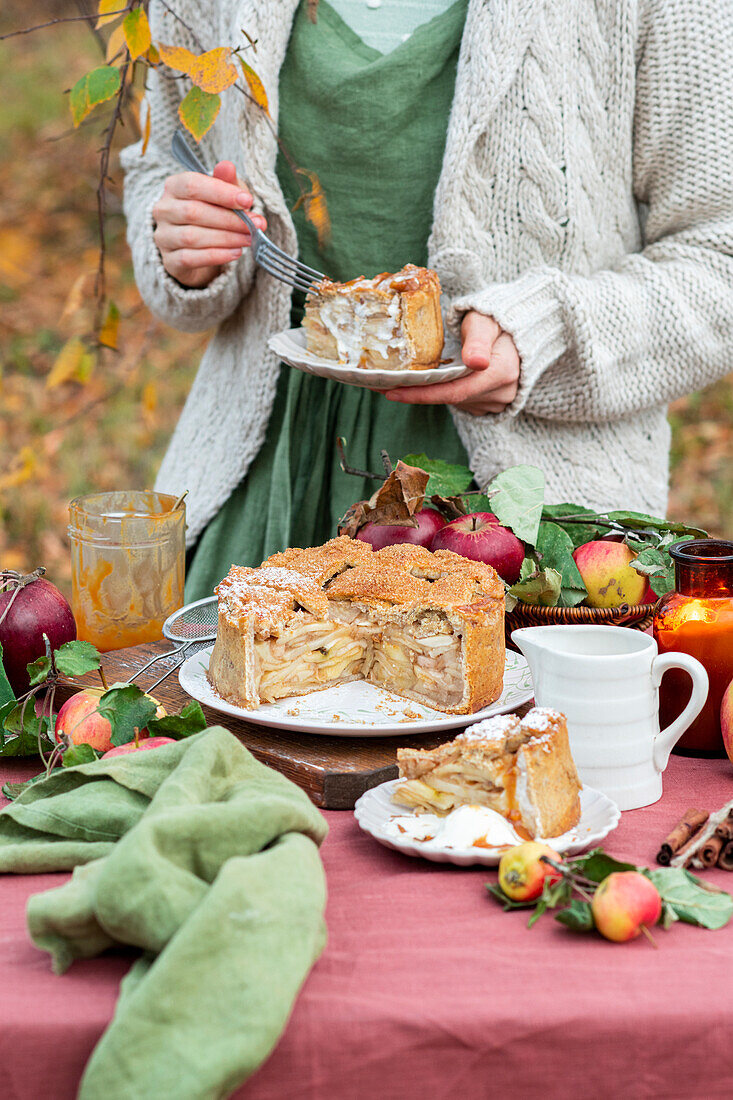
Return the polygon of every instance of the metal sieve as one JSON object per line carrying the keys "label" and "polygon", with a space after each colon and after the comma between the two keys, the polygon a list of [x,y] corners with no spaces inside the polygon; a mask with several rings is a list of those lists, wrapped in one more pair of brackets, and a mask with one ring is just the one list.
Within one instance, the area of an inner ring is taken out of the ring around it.
{"label": "metal sieve", "polygon": [[217,598],[213,596],[196,601],[181,608],[171,614],[163,625],[162,632],[165,638],[179,644],[173,650],[157,655],[140,668],[127,682],[131,683],[156,662],[174,657],[178,658],[162,677],[146,690],[151,691],[181,665],[184,659],[203,649],[216,638],[218,615]]}

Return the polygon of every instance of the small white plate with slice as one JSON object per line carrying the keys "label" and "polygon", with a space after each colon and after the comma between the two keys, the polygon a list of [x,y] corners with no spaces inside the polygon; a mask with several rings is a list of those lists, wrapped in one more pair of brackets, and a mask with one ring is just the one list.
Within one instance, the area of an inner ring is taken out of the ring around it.
{"label": "small white plate with slice", "polygon": [[496,702],[471,715],[445,714],[362,681],[344,683],[305,695],[286,698],[253,710],[242,708],[223,699],[213,688],[207,677],[209,660],[213,645],[187,658],[179,672],[179,680],[182,687],[192,698],[224,714],[232,715],[258,725],[305,733],[343,737],[379,737],[389,735],[407,735],[460,728],[494,715],[512,711],[533,697],[531,676],[525,659],[518,653],[507,650],[502,694]]}
{"label": "small white plate with slice", "polygon": [[[494,848],[470,846],[457,847],[438,839],[420,840],[408,832],[402,833],[399,827],[400,822],[409,824],[408,818],[420,818],[425,828],[431,824],[427,819],[434,819],[437,826],[448,819],[435,815],[419,814],[393,801],[392,793],[401,780],[397,779],[383,783],[365,792],[356,803],[354,813],[359,826],[383,845],[411,856],[421,857],[434,862],[451,863],[464,867],[473,865],[496,866],[507,846]],[[604,794],[585,785],[580,792],[581,816],[577,825],[561,836],[543,840],[559,854],[570,855],[580,852],[597,843],[615,829],[620,819],[620,811],[614,802]],[[462,807],[453,813],[458,813],[474,807]]]}
{"label": "small white plate with slice", "polygon": [[306,350],[306,331],[302,328],[295,328],[275,334],[269,338],[268,345],[282,360],[294,368],[311,374],[364,388],[381,390],[405,386],[426,385],[454,380],[471,372],[462,362],[460,342],[450,333],[446,332],[442,356],[446,362],[438,368],[423,370],[377,370],[344,365],[337,362],[316,356]]}

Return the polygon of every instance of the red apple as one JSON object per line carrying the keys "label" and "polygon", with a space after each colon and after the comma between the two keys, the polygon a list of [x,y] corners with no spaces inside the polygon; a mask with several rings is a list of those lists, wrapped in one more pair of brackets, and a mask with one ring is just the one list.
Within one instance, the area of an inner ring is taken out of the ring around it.
{"label": "red apple", "polygon": [[[650,586],[647,578],[636,571],[632,564],[636,556],[626,544],[603,540],[593,540],[578,547],[572,554],[588,592],[586,603],[593,608],[614,608],[623,604],[636,605],[649,601]],[[652,592],[651,603],[655,599]]]}
{"label": "red apple", "polygon": [[88,688],[71,696],[61,707],[56,718],[55,733],[57,742],[64,733],[72,744],[87,743],[98,752],[112,748],[111,734],[112,730],[110,722],[96,711],[104,689]]}
{"label": "red apple", "polygon": [[137,744],[133,741],[110,749],[104,753],[102,759],[105,759],[148,749],[153,749],[168,744],[176,744],[175,739],[164,737],[150,737],[142,740]]}
{"label": "red apple", "polygon": [[721,731],[724,744],[728,756],[733,762],[733,678],[725,690],[722,698],[720,712]]}
{"label": "red apple", "polygon": [[525,553],[523,544],[511,530],[500,525],[495,515],[487,512],[479,512],[459,517],[449,522],[435,535],[430,546],[431,551],[442,549],[451,551],[469,559],[483,562],[494,567],[505,582],[511,585],[518,580]]}
{"label": "red apple", "polygon": [[661,898],[655,886],[644,874],[634,871],[612,873],[600,883],[592,899],[592,911],[596,928],[605,938],[617,942],[625,942],[637,937],[644,927],[654,925],[661,916]]}
{"label": "red apple", "polygon": [[419,526],[413,527],[406,525],[379,525],[373,522],[368,523],[357,532],[356,538],[370,544],[374,550],[379,550],[385,547],[402,543],[407,543],[429,547],[434,536],[446,523],[445,519],[435,509],[425,508],[415,513],[414,517]]}
{"label": "red apple", "polygon": [[0,644],[3,648],[3,664],[8,680],[17,696],[28,690],[29,682],[26,665],[45,655],[46,649],[43,634],[47,634],[53,650],[76,638],[76,624],[71,608],[62,593],[49,581],[40,575],[26,583],[23,575],[7,570],[3,575],[0,597]]}

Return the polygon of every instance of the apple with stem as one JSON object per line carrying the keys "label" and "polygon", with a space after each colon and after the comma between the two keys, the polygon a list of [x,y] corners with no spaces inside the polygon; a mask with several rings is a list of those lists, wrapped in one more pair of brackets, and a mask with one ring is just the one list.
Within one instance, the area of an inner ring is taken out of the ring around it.
{"label": "apple with stem", "polygon": [[509,850],[502,855],[499,865],[499,883],[506,896],[516,901],[529,901],[537,898],[542,894],[545,880],[556,881],[561,877],[561,872],[540,858],[544,856],[561,863],[561,856],[547,845],[536,841],[528,841]]}
{"label": "apple with stem", "polygon": [[657,923],[661,915],[662,903],[658,891],[649,878],[637,871],[612,872],[601,882],[593,896],[591,906],[595,926],[604,937],[615,942],[626,942],[639,936],[642,932],[650,938],[649,927]]}
{"label": "apple with stem", "polygon": [[440,549],[448,550],[472,560],[479,561],[492,566],[507,584],[514,584],[519,578],[525,551],[523,544],[511,530],[501,525],[494,513],[478,512],[456,518],[439,530],[433,539],[430,548],[433,552]]}

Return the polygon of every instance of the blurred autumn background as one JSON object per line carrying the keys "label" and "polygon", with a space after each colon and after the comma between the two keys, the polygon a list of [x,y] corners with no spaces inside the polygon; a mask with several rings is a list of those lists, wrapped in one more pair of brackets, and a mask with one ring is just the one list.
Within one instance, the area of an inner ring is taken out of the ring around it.
{"label": "blurred autumn background", "polygon": [[[121,213],[119,171],[113,158],[108,223],[108,290],[120,314],[108,328],[108,343],[95,358],[80,352],[73,339],[91,328],[97,253],[96,188],[103,117],[93,114],[77,131],[71,127],[67,91],[80,75],[103,61],[100,45],[84,23],[68,23],[0,42],[3,95],[0,104],[0,454],[0,567],[25,570],[44,564],[51,579],[69,593],[70,568],[66,535],[68,500],[84,492],[123,487],[150,487],[207,338],[177,333],[151,318],[136,292]],[[673,429],[671,519],[684,519],[714,534],[733,537],[733,377],[675,404],[670,412]],[[83,3],[2,0],[0,35],[48,19],[78,15]],[[120,146],[136,138],[128,126],[120,132]]]}

